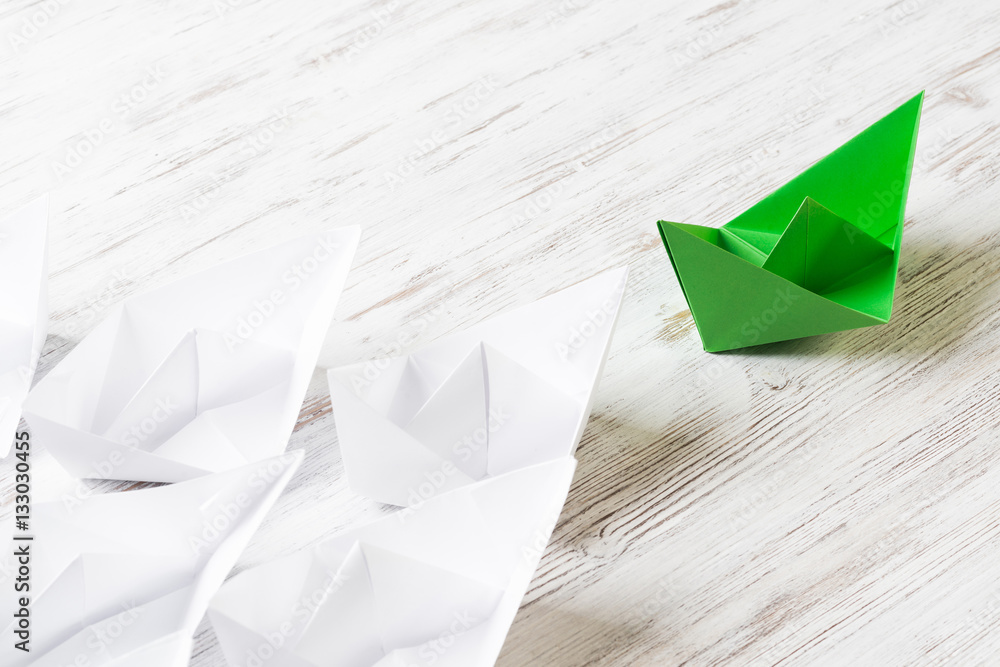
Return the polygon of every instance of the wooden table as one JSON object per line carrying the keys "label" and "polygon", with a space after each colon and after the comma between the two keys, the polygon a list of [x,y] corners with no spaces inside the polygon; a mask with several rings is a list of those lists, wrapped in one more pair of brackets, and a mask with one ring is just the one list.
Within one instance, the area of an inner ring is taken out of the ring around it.
{"label": "wooden table", "polygon": [[[627,665],[1000,665],[1000,326],[998,181],[1000,66],[1000,7],[990,2],[683,2],[564,0],[489,2],[178,0],[149,3],[9,0],[0,11],[4,32],[0,73],[0,214],[51,188],[50,328],[39,375],[49,371],[120,299],[252,249],[329,226],[362,224],[363,241],[289,447],[305,450],[305,463],[244,554],[238,570],[293,551],[389,509],[353,496],[346,487],[322,368],[381,356],[404,331],[424,343],[613,267],[631,265],[630,287],[566,508],[498,662],[505,667]],[[909,202],[894,315],[889,325],[716,355],[704,353],[655,228],[657,218],[719,226],[921,89],[927,91]],[[207,622],[198,636],[192,666],[223,665],[222,653]],[[34,474],[51,491],[69,482],[39,444]]]}

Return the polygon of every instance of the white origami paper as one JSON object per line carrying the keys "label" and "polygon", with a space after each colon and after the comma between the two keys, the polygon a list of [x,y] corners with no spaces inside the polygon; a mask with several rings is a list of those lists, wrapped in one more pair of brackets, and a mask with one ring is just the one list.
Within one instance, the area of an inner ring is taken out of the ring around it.
{"label": "white origami paper", "polygon": [[474,667],[494,664],[553,528],[572,481],[575,459],[568,456],[511,472],[430,498],[418,508],[406,509],[359,528],[347,530],[308,549],[243,572],[228,580],[211,603],[209,615],[230,666],[272,667]]}
{"label": "white origami paper", "polygon": [[431,345],[405,358],[330,371],[330,384],[341,449],[352,488],[377,500],[408,507],[363,527],[346,530],[312,548],[241,573],[225,584],[211,604],[209,615],[231,666],[306,667],[483,667],[494,664],[568,493],[576,463],[573,455],[586,422],[620,308],[628,270],[611,271]]}
{"label": "white origami paper", "polygon": [[[17,622],[6,627],[1,636],[6,666],[62,667],[66,666],[171,667],[188,664],[192,649],[192,638],[208,604],[264,517],[301,462],[301,450],[244,467],[169,486],[37,504],[33,509],[32,528],[36,537],[33,542],[14,542],[15,546],[28,544],[31,551],[31,634],[28,654],[12,648],[24,638],[15,634]],[[13,617],[13,596],[4,594],[0,605],[5,622]]]}
{"label": "white origami paper", "polygon": [[610,271],[431,344],[408,356],[332,369],[327,373],[340,446],[349,484],[355,492],[380,502],[401,506],[413,505],[430,495],[534,464],[574,454],[589,416],[594,392],[603,368],[627,278],[627,268]]}
{"label": "white origami paper", "polygon": [[21,416],[21,407],[28,393],[47,331],[47,244],[48,196],[43,196],[0,222],[0,348],[2,356],[0,363],[0,459],[8,454]]}
{"label": "white origami paper", "polygon": [[281,452],[289,439],[358,243],[359,227],[347,227],[301,238],[223,264],[124,301],[33,389],[25,404],[25,416],[37,438],[69,472],[78,477],[107,477],[108,462],[112,462],[110,478],[143,481],[176,482],[258,461]]}

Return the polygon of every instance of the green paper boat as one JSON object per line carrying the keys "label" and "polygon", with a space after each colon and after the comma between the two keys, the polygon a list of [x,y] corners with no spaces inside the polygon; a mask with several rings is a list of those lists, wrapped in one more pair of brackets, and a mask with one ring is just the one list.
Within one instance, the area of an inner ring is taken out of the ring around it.
{"label": "green paper boat", "polygon": [[907,196],[923,99],[923,91],[721,228],[660,221],[658,227],[706,351],[713,352],[886,323],[891,314]]}

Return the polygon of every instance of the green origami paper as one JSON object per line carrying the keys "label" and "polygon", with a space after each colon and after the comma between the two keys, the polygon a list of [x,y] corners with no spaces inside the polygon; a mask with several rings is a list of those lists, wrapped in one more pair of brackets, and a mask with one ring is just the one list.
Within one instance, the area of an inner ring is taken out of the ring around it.
{"label": "green origami paper", "polygon": [[706,351],[713,352],[886,323],[891,314],[907,196],[923,99],[923,91],[721,228],[661,221],[657,224]]}

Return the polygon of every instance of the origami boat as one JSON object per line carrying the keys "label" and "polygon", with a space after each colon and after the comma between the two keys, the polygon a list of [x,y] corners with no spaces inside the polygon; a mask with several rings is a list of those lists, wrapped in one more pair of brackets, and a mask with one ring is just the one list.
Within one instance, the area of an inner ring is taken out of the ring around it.
{"label": "origami boat", "polygon": [[923,97],[923,91],[721,228],[661,221],[657,225],[706,351],[715,352],[886,323],[891,314],[905,211]]}
{"label": "origami boat", "polygon": [[[20,604],[13,595],[0,596],[0,610],[8,624],[0,632],[4,648],[3,667],[177,667],[188,664],[193,648],[193,638],[210,601],[301,463],[303,453],[297,450],[234,469],[162,487],[112,493],[65,494],[59,499],[34,504],[31,512],[35,541],[11,542],[9,531],[3,543],[28,549],[31,559],[30,618],[45,618],[25,631],[15,613]],[[12,648],[28,639],[25,652]],[[10,558],[5,564],[14,571],[18,564]]]}
{"label": "origami boat", "polygon": [[223,263],[124,301],[30,391],[23,411],[35,438],[45,442],[49,453],[73,476],[174,483],[236,468],[277,455],[286,447],[360,237],[359,227],[345,227],[308,235]]}

